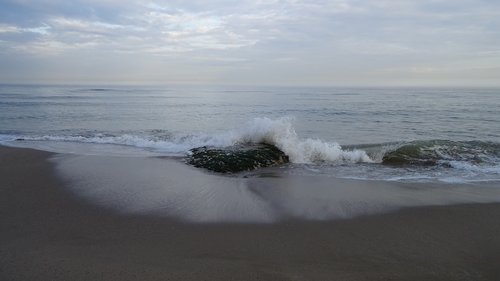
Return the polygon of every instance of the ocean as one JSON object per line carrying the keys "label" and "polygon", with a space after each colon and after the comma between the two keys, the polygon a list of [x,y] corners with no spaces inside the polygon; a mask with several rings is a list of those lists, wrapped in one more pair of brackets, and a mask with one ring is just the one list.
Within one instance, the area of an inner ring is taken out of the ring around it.
{"label": "ocean", "polygon": [[[258,143],[272,144],[289,156],[290,163],[271,169],[273,173],[283,174],[330,177],[346,179],[418,182],[468,183],[500,181],[500,89],[432,88],[340,88],[316,87],[172,86],[0,85],[0,144],[33,148],[64,153],[141,157],[162,156],[182,159],[194,148],[205,146],[223,148],[241,144]],[[250,176],[258,175],[259,171],[243,175]]]}

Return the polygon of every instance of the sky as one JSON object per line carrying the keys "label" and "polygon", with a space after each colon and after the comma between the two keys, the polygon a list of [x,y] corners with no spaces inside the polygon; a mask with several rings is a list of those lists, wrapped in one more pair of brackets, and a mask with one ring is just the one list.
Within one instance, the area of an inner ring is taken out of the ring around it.
{"label": "sky", "polygon": [[0,83],[24,83],[157,84],[300,85],[339,86],[500,86],[500,1],[496,0],[284,0],[238,0],[133,1],[121,0],[0,0]]}

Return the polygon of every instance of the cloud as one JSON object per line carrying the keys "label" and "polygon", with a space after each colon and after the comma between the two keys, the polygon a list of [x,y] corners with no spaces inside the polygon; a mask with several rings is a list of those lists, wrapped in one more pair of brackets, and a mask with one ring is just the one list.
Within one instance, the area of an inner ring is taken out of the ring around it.
{"label": "cloud", "polygon": [[403,56],[414,55],[418,53],[419,51],[409,46],[404,45],[393,40],[384,42],[372,39],[354,38],[347,38],[339,41],[338,46],[343,52],[352,54],[357,55],[380,56]]}
{"label": "cloud", "polygon": [[[205,77],[220,77],[231,76],[234,81],[257,80],[274,76],[271,71],[278,71],[283,81],[328,83],[329,77],[348,75],[343,69],[350,69],[349,75],[385,69],[406,69],[407,76],[417,73],[430,73],[429,69],[446,69],[441,65],[453,65],[454,61],[467,57],[465,64],[481,68],[488,59],[496,61],[500,47],[500,2],[484,0],[423,0],[379,1],[357,0],[302,0],[234,1],[224,0],[204,1],[200,0],[182,1],[139,0],[129,1],[107,0],[42,0],[36,1],[16,0],[0,2],[0,58],[8,56],[10,62],[32,59],[32,63],[66,65],[63,69],[75,69],[91,60],[109,72],[121,69],[110,65],[127,63],[139,66],[136,71],[152,70],[171,74],[174,69],[187,75],[191,72],[214,73]],[[2,71],[7,72],[10,66],[4,64]],[[266,69],[270,72],[264,76],[262,69]],[[391,75],[387,74],[386,81],[391,81]],[[418,68],[418,61],[425,66]],[[135,75],[122,73],[128,77]]]}
{"label": "cloud", "polygon": [[48,33],[50,28],[50,26],[43,24],[42,26],[27,28],[23,28],[18,26],[5,24],[0,24],[0,33],[24,33],[26,32],[31,33],[35,33],[44,35]]}
{"label": "cloud", "polygon": [[[17,33],[26,31],[35,32],[45,36],[34,38],[31,42],[27,42],[20,48],[14,45],[18,42],[12,41],[13,49],[34,54],[39,51],[41,56],[49,52],[62,51],[66,49],[87,48],[101,48],[108,51],[131,51],[135,47],[141,52],[163,54],[174,52],[182,52],[200,49],[214,49],[221,50],[255,45],[259,40],[251,30],[248,34],[243,33],[241,29],[233,28],[236,20],[249,21],[253,16],[255,21],[261,15],[250,15],[246,14],[240,17],[233,15],[219,15],[212,11],[198,12],[192,12],[181,9],[170,8],[153,2],[146,2],[137,6],[133,13],[126,9],[112,22],[90,16],[82,15],[70,17],[56,13],[46,15],[41,22],[42,26],[26,28],[10,24],[0,25],[0,33]],[[59,46],[50,50],[40,46]],[[142,43],[137,44],[138,38]]]}

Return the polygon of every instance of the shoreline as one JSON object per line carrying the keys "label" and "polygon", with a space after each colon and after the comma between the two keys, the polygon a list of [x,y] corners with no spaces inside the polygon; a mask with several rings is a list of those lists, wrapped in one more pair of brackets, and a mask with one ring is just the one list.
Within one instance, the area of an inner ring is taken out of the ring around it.
{"label": "shoreline", "polygon": [[497,264],[500,257],[500,204],[469,204],[428,207],[407,208],[385,214],[367,215],[351,219],[324,221],[286,220],[274,223],[187,223],[165,217],[121,214],[87,203],[68,190],[62,180],[56,176],[53,163],[47,160],[54,154],[35,150],[0,146],[0,242],[0,279],[5,280],[223,280],[227,279],[252,280],[495,280],[500,274]]}

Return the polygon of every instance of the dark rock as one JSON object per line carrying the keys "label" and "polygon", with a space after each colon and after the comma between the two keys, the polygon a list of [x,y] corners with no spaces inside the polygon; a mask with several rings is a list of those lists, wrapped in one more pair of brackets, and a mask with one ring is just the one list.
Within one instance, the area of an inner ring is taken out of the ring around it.
{"label": "dark rock", "polygon": [[199,147],[191,150],[191,155],[187,157],[187,162],[195,167],[202,168],[221,173],[235,173],[244,171],[248,171],[260,168],[284,164],[289,162],[288,156],[274,146],[265,144],[257,144],[259,145],[239,146],[235,146],[227,148]]}
{"label": "dark rock", "polygon": [[432,150],[426,150],[419,141],[413,143],[407,144],[400,147],[395,150],[388,152],[383,156],[382,163],[388,165],[398,166],[407,165],[432,166],[437,164],[440,159],[436,152]]}

